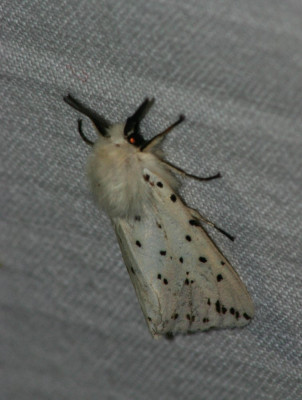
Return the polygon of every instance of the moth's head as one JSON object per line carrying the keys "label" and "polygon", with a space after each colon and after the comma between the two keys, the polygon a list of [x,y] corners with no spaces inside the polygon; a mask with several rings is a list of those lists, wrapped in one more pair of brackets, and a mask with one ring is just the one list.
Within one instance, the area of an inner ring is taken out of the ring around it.
{"label": "moth's head", "polygon": [[[144,101],[134,113],[134,114],[128,117],[125,124],[111,124],[96,112],[88,107],[84,105],[69,94],[63,98],[65,102],[78,111],[90,118],[96,128],[98,133],[103,137],[108,139],[113,143],[120,143],[124,140],[135,147],[142,148],[146,145],[147,141],[142,137],[140,130],[140,123],[154,103],[154,99],[145,99]],[[82,123],[79,119],[78,124],[80,134],[84,141],[90,145],[94,144],[93,142],[86,138],[82,131]]]}

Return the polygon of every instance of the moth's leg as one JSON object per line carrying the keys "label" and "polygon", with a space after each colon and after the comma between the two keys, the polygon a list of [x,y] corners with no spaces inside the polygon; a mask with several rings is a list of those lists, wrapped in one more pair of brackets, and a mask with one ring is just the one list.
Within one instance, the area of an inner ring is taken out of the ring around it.
{"label": "moth's leg", "polygon": [[194,226],[202,226],[201,223],[202,222],[207,224],[211,226],[227,237],[232,241],[236,240],[234,239],[236,238],[224,230],[219,227],[215,224],[204,217],[198,212],[196,210],[192,209],[190,210],[193,211],[192,217],[194,218],[191,221],[190,219],[190,224]]}
{"label": "moth's leg", "polygon": [[[141,151],[146,152],[150,151],[154,146],[156,146],[161,143],[161,142],[168,133],[185,120],[185,116],[184,115],[180,115],[177,121],[172,124],[162,132],[157,135],[150,140],[145,143],[140,149]],[[165,160],[161,160],[161,162],[167,166],[173,172],[175,172],[183,176],[189,177],[200,181],[208,181],[214,179],[220,178],[222,174],[218,173],[212,176],[206,177],[201,177],[191,174],[185,172],[185,171],[169,162]]]}
{"label": "moth's leg", "polygon": [[84,142],[91,146],[95,145],[93,144],[95,143],[91,141],[91,140],[86,137],[82,129],[82,120],[80,119],[78,119],[78,130],[80,135]]}
{"label": "moth's leg", "polygon": [[180,174],[180,175],[195,179],[199,181],[207,181],[219,178],[221,178],[221,176],[220,172],[212,176],[206,177],[201,177],[191,174],[188,173],[182,169],[176,166],[165,160],[161,160],[161,162],[167,166],[173,172]]}
{"label": "moth's leg", "polygon": [[170,131],[171,131],[178,125],[182,122],[184,121],[185,117],[184,115],[180,115],[177,121],[172,124],[167,128],[163,131],[155,136],[144,144],[140,149],[141,151],[146,152],[150,151],[153,147],[159,145],[161,142]]}

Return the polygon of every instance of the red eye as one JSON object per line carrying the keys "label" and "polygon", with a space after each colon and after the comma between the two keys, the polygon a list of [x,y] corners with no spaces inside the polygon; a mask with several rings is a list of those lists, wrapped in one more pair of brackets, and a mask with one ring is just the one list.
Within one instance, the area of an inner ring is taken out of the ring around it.
{"label": "red eye", "polygon": [[130,137],[129,141],[131,144],[135,144],[135,141],[134,137]]}

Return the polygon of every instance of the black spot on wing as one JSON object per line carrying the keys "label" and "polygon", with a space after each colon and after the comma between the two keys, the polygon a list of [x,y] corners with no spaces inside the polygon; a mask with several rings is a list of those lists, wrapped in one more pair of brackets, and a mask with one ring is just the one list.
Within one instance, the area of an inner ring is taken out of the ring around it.
{"label": "black spot on wing", "polygon": [[172,194],[170,197],[170,198],[172,202],[176,202],[177,199],[175,194]]}
{"label": "black spot on wing", "polygon": [[163,183],[159,181],[158,183],[157,181],[157,186],[161,188],[163,187]]}
{"label": "black spot on wing", "polygon": [[150,178],[150,175],[146,174],[143,176],[146,182],[148,182]]}
{"label": "black spot on wing", "polygon": [[140,241],[137,240],[136,243],[137,246],[140,247],[142,246],[140,242]]}
{"label": "black spot on wing", "polygon": [[203,323],[208,323],[209,321],[209,319],[207,318],[203,318]]}
{"label": "black spot on wing", "polygon": [[160,253],[160,255],[165,256],[166,255],[166,251],[165,250],[161,250]]}
{"label": "black spot on wing", "polygon": [[199,256],[199,261],[203,263],[206,263],[207,261],[207,259],[206,258],[201,256],[200,258]]}
{"label": "black spot on wing", "polygon": [[135,275],[135,271],[133,267],[131,265],[131,269],[130,267],[132,273]]}
{"label": "black spot on wing", "polygon": [[217,278],[217,282],[219,282],[223,280],[223,276],[220,274],[218,274],[216,278]]}
{"label": "black spot on wing", "polygon": [[188,285],[189,285],[189,279],[187,277],[185,280],[185,284]]}
{"label": "black spot on wing", "polygon": [[183,257],[180,257],[179,259],[180,263],[183,263]]}
{"label": "black spot on wing", "polygon": [[194,219],[190,219],[192,220],[189,220],[189,224],[192,226],[199,226],[200,225],[198,221]]}
{"label": "black spot on wing", "polygon": [[[163,278],[163,282],[166,286],[168,284],[168,280],[165,278]],[[162,279],[162,275],[160,273],[157,275],[157,279],[161,280]]]}
{"label": "black spot on wing", "polygon": [[215,304],[216,310],[219,314],[221,310],[221,305],[219,300],[217,300]]}
{"label": "black spot on wing", "polygon": [[221,265],[225,265],[225,262],[223,261],[221,261]]}
{"label": "black spot on wing", "polygon": [[230,312],[233,316],[235,314],[235,310],[232,306],[230,309]]}
{"label": "black spot on wing", "polygon": [[171,319],[177,320],[176,319],[178,318],[179,314],[178,313],[174,313],[171,317]]}
{"label": "black spot on wing", "polygon": [[190,235],[187,235],[185,236],[186,240],[190,242],[192,240]]}
{"label": "black spot on wing", "polygon": [[135,221],[140,221],[141,219],[142,218],[138,215],[135,216]]}
{"label": "black spot on wing", "polygon": [[249,320],[252,318],[246,313],[244,313],[243,316],[245,319]]}

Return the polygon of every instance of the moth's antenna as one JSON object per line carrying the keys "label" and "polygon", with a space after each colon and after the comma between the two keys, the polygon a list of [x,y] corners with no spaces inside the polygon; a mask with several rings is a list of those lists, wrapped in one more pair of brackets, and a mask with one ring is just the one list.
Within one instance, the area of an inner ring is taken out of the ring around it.
{"label": "moth's antenna", "polygon": [[202,177],[187,173],[187,172],[180,168],[165,160],[161,160],[162,163],[168,166],[168,168],[172,170],[172,172],[175,172],[183,176],[184,176],[195,179],[199,181],[207,181],[219,178],[221,178],[221,176],[220,172],[212,176],[206,177]]}
{"label": "moth's antenna", "polygon": [[133,131],[137,130],[139,129],[139,125],[140,123],[154,103],[155,99],[154,98],[148,99],[150,98],[146,98],[144,101],[134,113],[134,114],[127,118],[126,124],[125,125],[124,132],[126,136]]}
{"label": "moth's antenna", "polygon": [[82,120],[80,119],[78,119],[78,130],[81,137],[85,143],[91,146],[95,145],[93,144],[95,143],[91,141],[91,140],[86,137],[82,129]]}
{"label": "moth's antenna", "polygon": [[96,112],[79,101],[69,94],[68,95],[63,97],[63,100],[72,107],[78,111],[89,117],[101,135],[105,137],[108,137],[108,130],[110,126],[110,124],[101,116]]}
{"label": "moth's antenna", "polygon": [[182,122],[184,121],[185,117],[184,115],[180,115],[178,120],[171,125],[162,132],[158,134],[154,137],[145,143],[140,149],[142,151],[147,151],[151,149],[153,147],[157,145],[162,141],[166,134],[167,134],[174,128]]}

